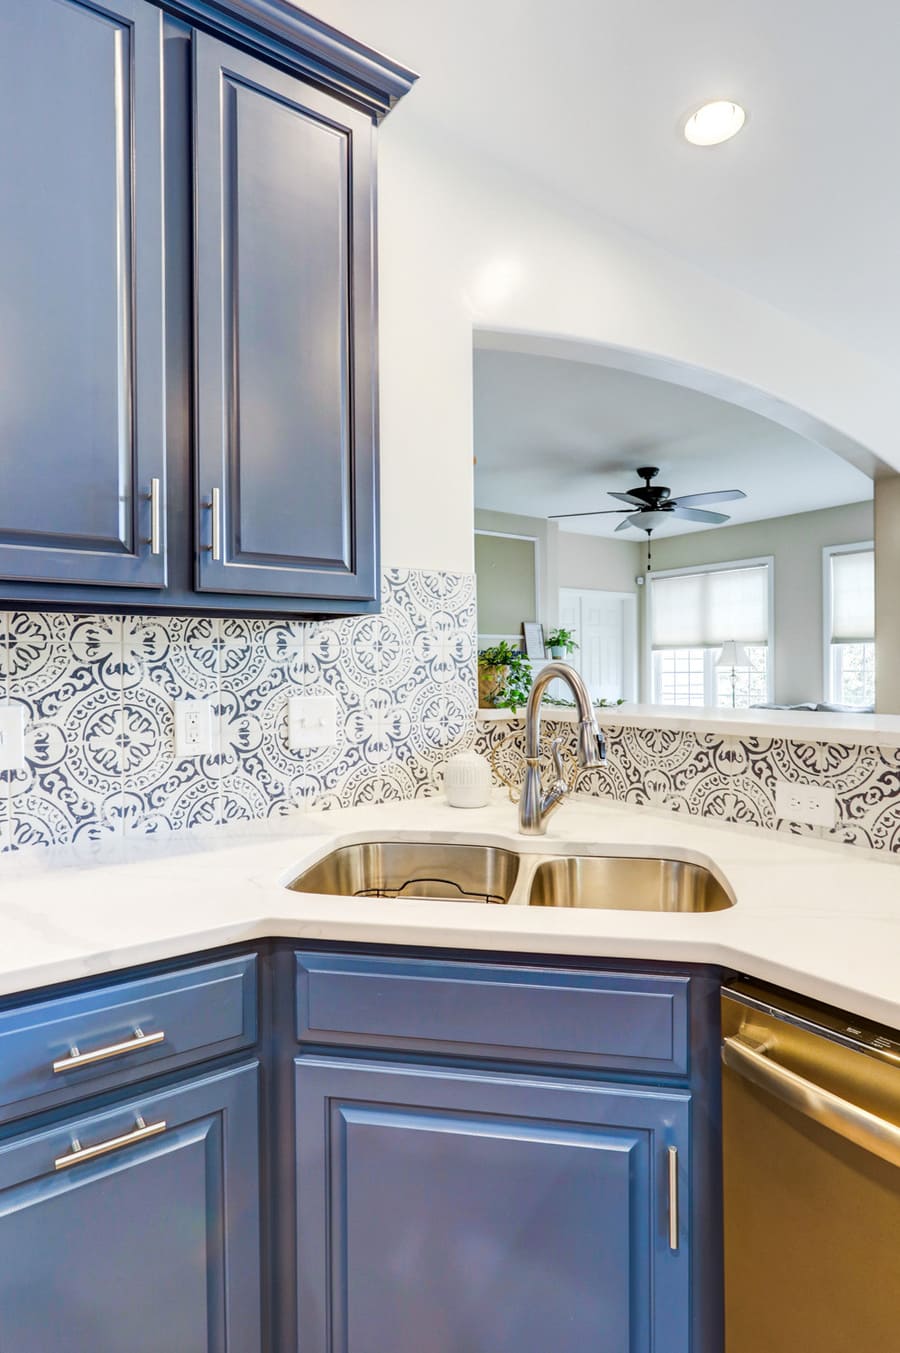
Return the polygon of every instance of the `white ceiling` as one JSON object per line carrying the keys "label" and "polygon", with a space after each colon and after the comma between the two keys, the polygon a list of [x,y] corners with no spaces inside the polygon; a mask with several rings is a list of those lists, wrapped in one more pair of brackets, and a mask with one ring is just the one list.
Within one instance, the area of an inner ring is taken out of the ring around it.
{"label": "white ceiling", "polygon": [[[872,497],[872,481],[843,459],[765,418],[702,393],[642,375],[574,361],[502,351],[478,350],[475,354],[475,506],[537,517],[625,506],[607,497],[608,490],[627,491],[639,482],[634,470],[645,464],[660,466],[659,482],[670,487],[674,495],[737,487],[747,492],[747,499],[713,506],[735,523],[831,507]],[[612,537],[621,516],[599,516],[559,523],[566,530]],[[687,521],[659,529],[659,536],[705,529]],[[630,531],[617,538],[644,539],[640,532]]]}
{"label": "white ceiling", "polygon": [[[420,70],[420,82],[392,116],[441,129],[481,158],[506,165],[527,187],[551,193],[558,203],[597,219],[611,220],[888,365],[900,361],[900,89],[900,3],[896,0],[757,0],[742,4],[711,0],[415,0],[309,0],[307,8]],[[724,146],[703,150],[686,145],[679,129],[686,113],[713,97],[734,97],[750,114],[744,132]]]}

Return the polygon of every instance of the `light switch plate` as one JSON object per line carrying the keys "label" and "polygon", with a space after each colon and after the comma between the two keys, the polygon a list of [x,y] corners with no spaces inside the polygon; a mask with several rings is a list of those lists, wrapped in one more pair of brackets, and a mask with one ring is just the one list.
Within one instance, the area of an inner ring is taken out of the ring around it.
{"label": "light switch plate", "polygon": [[213,733],[212,704],[208,701],[193,699],[179,699],[174,701],[175,743],[176,755],[181,758],[197,757],[211,754],[213,750]]}
{"label": "light switch plate", "polygon": [[0,771],[14,771],[24,769],[25,765],[25,711],[23,705],[0,706]]}
{"label": "light switch plate", "polygon": [[834,790],[828,786],[800,784],[779,780],[775,783],[775,801],[776,815],[779,819],[795,823],[833,828],[836,820],[836,803]]}
{"label": "light switch plate", "polygon": [[288,703],[288,746],[294,749],[335,746],[337,742],[337,702],[333,696],[292,696]]}

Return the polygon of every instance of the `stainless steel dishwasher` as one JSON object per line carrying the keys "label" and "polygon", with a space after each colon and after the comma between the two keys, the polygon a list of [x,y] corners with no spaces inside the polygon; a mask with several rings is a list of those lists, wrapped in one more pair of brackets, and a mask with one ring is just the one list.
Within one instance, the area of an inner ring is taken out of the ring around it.
{"label": "stainless steel dishwasher", "polygon": [[726,1353],[900,1353],[900,1033],[741,979],[723,990],[723,1130],[724,1156]]}

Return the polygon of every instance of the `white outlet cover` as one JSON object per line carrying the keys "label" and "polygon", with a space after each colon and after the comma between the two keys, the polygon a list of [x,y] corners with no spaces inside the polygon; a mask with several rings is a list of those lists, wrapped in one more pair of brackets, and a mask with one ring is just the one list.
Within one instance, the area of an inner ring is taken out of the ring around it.
{"label": "white outlet cover", "polygon": [[799,784],[778,779],[775,785],[775,800],[776,816],[782,820],[800,824],[833,828],[836,820],[836,801],[833,787],[811,784]]}
{"label": "white outlet cover", "polygon": [[288,746],[293,750],[337,745],[337,700],[332,696],[292,696],[288,703]]}
{"label": "white outlet cover", "polygon": [[174,701],[175,745],[176,755],[181,758],[192,758],[211,754],[214,750],[213,741],[213,711],[211,702],[197,699],[180,699]]}
{"label": "white outlet cover", "polygon": [[0,771],[17,771],[25,768],[25,711],[23,705],[0,706]]}

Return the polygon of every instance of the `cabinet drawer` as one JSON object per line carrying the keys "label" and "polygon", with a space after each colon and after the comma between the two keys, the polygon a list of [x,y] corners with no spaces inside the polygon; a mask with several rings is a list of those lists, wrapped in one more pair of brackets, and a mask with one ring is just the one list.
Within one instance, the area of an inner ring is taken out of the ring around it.
{"label": "cabinet drawer", "polygon": [[99,987],[0,1011],[0,1122],[43,1107],[44,1101],[78,1097],[252,1045],[257,1037],[256,957],[249,955],[177,971]]}
{"label": "cabinet drawer", "polygon": [[627,1071],[685,1075],[688,1068],[688,978],[542,968],[510,968],[497,965],[364,957],[333,953],[296,953],[296,1016],[298,1040],[302,1043],[405,1050]]}

